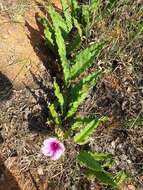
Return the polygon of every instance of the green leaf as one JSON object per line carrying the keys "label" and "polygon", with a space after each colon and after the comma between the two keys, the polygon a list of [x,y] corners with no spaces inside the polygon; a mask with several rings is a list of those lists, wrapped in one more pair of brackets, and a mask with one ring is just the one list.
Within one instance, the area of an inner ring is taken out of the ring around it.
{"label": "green leaf", "polygon": [[69,110],[67,114],[67,118],[72,116],[77,110],[79,105],[82,103],[89,93],[89,91],[93,88],[91,87],[95,86],[97,78],[101,73],[101,71],[97,71],[89,75],[85,78],[83,79],[77,84],[72,88],[70,93],[71,95],[71,102],[69,106]]}
{"label": "green leaf", "polygon": [[46,42],[48,46],[53,52],[54,54],[55,52],[55,48],[54,50],[55,44],[55,40],[54,31],[51,24],[50,25],[49,19],[48,21],[45,17],[41,17],[39,21],[41,22],[39,23],[42,23],[44,27],[44,33]]}
{"label": "green leaf", "polygon": [[100,1],[98,0],[91,0],[90,2],[90,6],[92,10],[93,11],[94,11],[98,8]]}
{"label": "green leaf", "polygon": [[103,171],[103,169],[98,161],[95,160],[93,156],[89,153],[85,151],[81,151],[78,156],[78,158],[77,156],[79,163],[80,161],[80,164],[94,171],[101,171],[99,172]]}
{"label": "green leaf", "polygon": [[[101,1],[99,0],[91,0],[90,3],[89,7],[90,6],[89,10],[90,8],[90,24],[88,25],[88,29],[89,31],[94,24],[96,18],[97,20],[97,14],[95,14],[99,9]],[[98,14],[99,17],[102,15]]]}
{"label": "green leaf", "polygon": [[74,136],[74,140],[76,143],[81,145],[87,143],[89,139],[89,136],[93,133],[94,129],[96,129],[103,120],[103,118],[99,118],[101,119],[93,119],[87,123],[85,127],[81,129],[79,133],[78,133]]}
{"label": "green leaf", "polygon": [[77,16],[77,12],[80,7],[77,0],[70,0],[71,2],[72,12],[72,16],[75,17]]}
{"label": "green leaf", "polygon": [[128,178],[127,174],[123,171],[119,171],[116,175],[114,179],[114,180],[118,186],[120,185],[128,179]]}
{"label": "green leaf", "polygon": [[77,29],[80,36],[81,38],[82,36],[82,30],[80,25],[77,19],[75,18],[73,18],[73,21],[74,25]]}
{"label": "green leaf", "polygon": [[[49,7],[49,12],[52,19],[54,29],[55,33],[56,42],[58,47],[58,51],[60,58],[63,71],[65,84],[67,84],[68,79],[70,76],[69,63],[66,56],[67,53],[66,52],[65,42],[64,41],[61,30],[61,26],[58,24],[57,23],[58,21],[56,16],[57,16],[56,12],[53,8]],[[64,22],[63,20],[60,22]]]}
{"label": "green leaf", "polygon": [[112,159],[112,155],[109,153],[103,153],[93,152],[95,153],[91,153],[96,160],[99,161],[104,161],[105,160],[106,161],[108,159]]}
{"label": "green leaf", "polygon": [[115,162],[112,158],[113,157],[109,158],[106,158],[108,159],[104,160],[103,166],[104,168],[108,168],[112,167]]}
{"label": "green leaf", "polygon": [[65,21],[62,17],[55,9],[53,6],[48,6],[48,13],[49,13],[52,20],[53,27],[56,28],[54,27],[59,27],[61,29],[63,38],[66,39],[68,37],[68,33],[69,31]]}
{"label": "green leaf", "polygon": [[71,127],[72,130],[78,130],[76,129],[80,128],[84,126],[93,120],[93,118],[84,117],[82,118],[78,118],[76,119]]}
{"label": "green leaf", "polygon": [[71,78],[72,80],[76,78],[77,77],[88,68],[91,66],[92,66],[94,60],[99,54],[103,48],[104,47],[104,43],[98,43],[94,44],[87,48],[83,50],[78,54],[77,55],[74,60],[72,64],[73,65],[71,69]]}
{"label": "green leaf", "polygon": [[[82,5],[82,21],[83,25],[85,28],[86,30],[87,28],[91,23],[90,22],[90,9],[89,5]],[[88,30],[88,32],[89,32],[89,31]]]}
{"label": "green leaf", "polygon": [[50,111],[50,113],[54,121],[57,125],[60,125],[61,124],[61,120],[57,112],[56,111],[54,104],[50,104],[48,107]]}
{"label": "green leaf", "polygon": [[82,26],[83,30],[83,31],[87,37],[89,33],[89,31],[94,23],[95,21],[95,14],[98,9],[99,5],[99,0],[92,0],[88,3],[90,4],[85,4],[81,5],[81,8],[82,12],[80,22]]}
{"label": "green leaf", "polygon": [[61,4],[62,4],[63,11],[67,26],[69,31],[72,29],[72,19],[70,5],[68,4],[68,0],[61,0]]}
{"label": "green leaf", "polygon": [[110,153],[106,153],[100,152],[102,153],[94,152],[95,153],[90,152],[95,159],[95,160],[100,161],[102,161],[102,167],[105,168],[109,167],[107,168],[111,167],[114,162],[113,158],[112,160],[112,155]]}
{"label": "green leaf", "polygon": [[46,41],[46,42],[49,48],[53,51],[54,51],[54,45],[55,47],[53,33],[54,31],[50,28],[48,26],[44,29],[44,33]]}
{"label": "green leaf", "polygon": [[116,187],[117,185],[115,181],[114,183],[114,179],[113,177],[110,173],[105,171],[99,161],[97,161],[93,155],[94,153],[83,151],[81,151],[78,156],[78,160],[81,165],[81,166],[85,166],[87,169],[87,174],[88,178],[92,179],[96,178],[98,180],[102,183],[106,185],[110,185],[112,187]]}
{"label": "green leaf", "polygon": [[66,57],[66,49],[63,38],[62,37],[61,32],[59,28],[56,28],[55,31],[56,36],[56,40],[58,48],[58,52],[60,57],[61,63],[63,70],[65,84],[67,84],[68,81],[70,77],[70,74],[69,63]]}
{"label": "green leaf", "polygon": [[57,98],[61,108],[62,113],[64,109],[64,102],[65,104],[63,94],[61,93],[60,88],[57,82],[56,81],[55,79],[54,81],[54,85],[53,83],[54,87],[54,91],[55,95]]}
{"label": "green leaf", "polygon": [[112,187],[116,187],[117,185],[114,181],[113,176],[109,173],[105,171],[99,171],[87,170],[87,174],[88,178],[93,179],[95,178],[102,183],[106,185],[110,185]]}

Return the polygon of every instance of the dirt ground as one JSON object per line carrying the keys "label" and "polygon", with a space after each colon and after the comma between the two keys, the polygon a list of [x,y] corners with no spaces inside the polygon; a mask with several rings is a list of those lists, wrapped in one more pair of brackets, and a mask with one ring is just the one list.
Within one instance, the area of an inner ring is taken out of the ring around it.
{"label": "dirt ground", "polygon": [[[96,181],[91,182],[86,179],[76,161],[75,157],[80,147],[69,141],[65,141],[66,150],[65,157],[53,163],[53,162],[43,156],[40,151],[43,140],[49,136],[54,136],[52,129],[48,127],[46,123],[47,119],[47,103],[51,88],[50,83],[51,78],[49,68],[50,63],[49,52],[43,40],[42,28],[37,21],[38,15],[45,14],[42,5],[47,3],[47,1],[23,0],[1,0],[0,3],[0,190],[99,190],[103,190],[108,188],[101,188]],[[96,65],[105,69],[112,68],[112,74],[107,74],[101,79],[96,88],[89,95],[84,104],[80,107],[79,112],[84,115],[109,115],[110,121],[106,126],[102,126],[96,131],[91,140],[89,146],[92,151],[100,151],[112,153],[115,160],[115,163],[111,169],[113,173],[122,169],[130,174],[131,179],[120,190],[143,190],[143,184],[143,112],[143,51],[142,44],[143,34],[138,35],[135,41],[130,45],[122,50],[122,47],[126,46],[129,34],[125,23],[141,20],[142,14],[139,7],[142,1],[130,1],[132,7],[126,5],[125,10],[121,8],[121,14],[115,10],[111,16],[119,22],[115,24],[113,18],[107,18],[101,22],[95,23],[95,27],[89,37],[89,41],[94,41],[101,34],[101,38],[109,37],[108,41],[116,39],[117,49],[112,51],[112,47],[106,47],[111,53],[103,52]],[[119,52],[118,45],[119,43],[122,51]],[[53,2],[59,7],[58,1]],[[132,26],[129,31],[133,29]]]}
{"label": "dirt ground", "polygon": [[23,82],[30,85],[34,85],[29,69],[36,74],[39,74],[42,69],[42,62],[46,62],[46,57],[44,53],[46,52],[46,47],[45,47],[41,32],[41,28],[39,28],[37,22],[38,14],[41,15],[43,14],[41,7],[40,2],[32,0],[33,1],[23,0],[1,0],[0,3],[0,58],[1,56],[0,65],[0,71],[7,76],[12,83],[14,87],[19,88],[23,87]]}
{"label": "dirt ground", "polygon": [[[1,107],[0,116],[0,127],[2,131],[0,134],[0,147],[1,151],[0,166],[0,190],[16,190],[23,189],[21,190],[47,189],[47,180],[42,168],[33,167],[31,172],[25,165],[21,172],[21,166],[19,166],[20,161],[19,158],[22,159],[17,154],[17,144],[22,151],[26,148],[20,148],[24,142],[26,145],[27,143],[24,136],[29,133],[27,128],[29,124],[26,125],[23,117],[27,118],[32,109],[33,105],[37,104],[35,100],[29,91],[25,89],[26,85],[35,89],[37,89],[37,84],[32,76],[40,76],[45,74],[45,69],[42,62],[46,62],[47,54],[47,50],[42,37],[41,36],[41,28],[38,27],[37,20],[38,14],[43,14],[41,5],[39,1],[15,0],[0,0],[0,58],[0,109]],[[42,180],[41,178],[35,176],[39,182],[41,186],[37,187],[33,177],[33,173],[34,174],[42,176]],[[26,139],[30,142],[31,140],[31,146],[33,146],[33,140],[38,135],[31,133],[31,137]],[[21,136],[17,137],[16,132],[19,127]],[[20,140],[18,144],[14,142],[17,138]],[[5,155],[10,152],[12,147],[12,155]],[[37,152],[39,152],[40,144],[36,146],[38,146]],[[15,135],[16,139],[13,139],[13,144],[11,137],[14,138]],[[21,125],[24,131],[20,129]],[[39,141],[42,140],[40,135]],[[40,173],[37,173],[37,168]],[[2,125],[8,126],[6,128]],[[8,130],[7,133],[4,129]],[[26,117],[25,114],[25,109],[26,111]],[[20,111],[22,114],[19,115]],[[15,122],[13,119],[16,118]],[[30,105],[32,106],[30,109]],[[21,124],[18,126],[17,124]],[[39,127],[40,129],[40,122]]]}

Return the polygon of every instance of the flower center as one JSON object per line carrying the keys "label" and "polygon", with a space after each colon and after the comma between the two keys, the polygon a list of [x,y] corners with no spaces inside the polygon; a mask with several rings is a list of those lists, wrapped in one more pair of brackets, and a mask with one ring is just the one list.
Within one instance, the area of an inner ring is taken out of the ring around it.
{"label": "flower center", "polygon": [[55,151],[59,148],[59,144],[57,142],[53,142],[51,145],[53,151]]}

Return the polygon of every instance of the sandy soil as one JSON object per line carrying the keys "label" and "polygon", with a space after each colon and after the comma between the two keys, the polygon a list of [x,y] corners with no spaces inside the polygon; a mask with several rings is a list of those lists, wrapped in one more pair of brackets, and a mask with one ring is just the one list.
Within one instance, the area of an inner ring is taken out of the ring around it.
{"label": "sandy soil", "polygon": [[[7,76],[12,83],[14,87],[19,88],[23,87],[23,82],[29,85],[34,85],[31,75],[29,71],[30,70],[38,75],[43,68],[41,63],[46,62],[46,57],[48,56],[48,52],[46,50],[42,36],[42,29],[38,27],[37,21],[38,15],[42,15],[43,11],[41,7],[44,4],[38,4],[42,2],[31,0],[33,1],[23,0],[15,1],[7,0],[9,1],[2,0],[0,6],[1,4],[0,17],[0,58],[1,56],[0,63],[0,71]],[[39,56],[40,53],[40,58]]]}

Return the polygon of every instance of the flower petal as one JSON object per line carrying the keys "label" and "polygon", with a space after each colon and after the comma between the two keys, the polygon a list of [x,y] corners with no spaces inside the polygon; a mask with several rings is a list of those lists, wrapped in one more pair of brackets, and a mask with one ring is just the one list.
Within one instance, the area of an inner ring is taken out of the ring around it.
{"label": "flower petal", "polygon": [[56,151],[51,157],[51,160],[57,160],[62,156],[64,152],[61,150]]}
{"label": "flower petal", "polygon": [[53,152],[49,151],[49,148],[48,150],[46,146],[42,146],[41,150],[44,155],[47,156],[52,156]]}
{"label": "flower petal", "polygon": [[51,158],[52,160],[56,160],[60,158],[62,154],[64,154],[65,149],[64,144],[59,141],[58,139],[54,138],[51,138],[44,140],[43,145],[41,148],[42,153],[46,156],[52,157]]}
{"label": "flower petal", "polygon": [[63,143],[59,142],[59,146],[62,151],[64,152],[65,151],[65,147]]}
{"label": "flower petal", "polygon": [[53,142],[57,142],[58,140],[56,138],[52,138],[51,136],[51,138],[44,140],[43,144],[46,145],[48,145]]}

